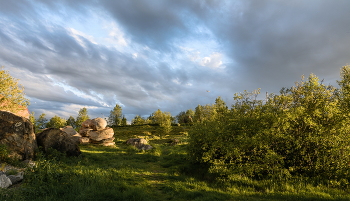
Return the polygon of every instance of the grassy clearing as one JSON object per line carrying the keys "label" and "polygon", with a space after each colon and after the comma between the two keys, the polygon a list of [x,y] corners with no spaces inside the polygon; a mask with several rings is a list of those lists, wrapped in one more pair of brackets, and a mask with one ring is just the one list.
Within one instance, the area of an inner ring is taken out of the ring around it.
{"label": "grassy clearing", "polygon": [[[253,181],[246,178],[237,177],[215,180],[209,175],[204,176],[205,169],[188,164],[186,150],[187,129],[183,127],[173,127],[172,132],[167,136],[162,134],[160,127],[146,126],[138,127],[120,127],[115,129],[116,147],[106,147],[91,145],[81,146],[82,156],[69,158],[54,152],[49,156],[38,155],[37,168],[27,171],[24,182],[9,189],[0,189],[0,200],[31,200],[35,201],[76,200],[99,200],[103,201],[114,200],[160,201],[165,200],[196,200],[200,201],[211,200],[277,200],[350,200],[349,191],[323,186],[316,186],[301,179],[291,180],[283,182],[276,182],[271,180]],[[146,152],[138,150],[124,143],[128,138],[145,136],[156,149]],[[180,143],[174,146],[169,145],[169,139],[179,139]]]}

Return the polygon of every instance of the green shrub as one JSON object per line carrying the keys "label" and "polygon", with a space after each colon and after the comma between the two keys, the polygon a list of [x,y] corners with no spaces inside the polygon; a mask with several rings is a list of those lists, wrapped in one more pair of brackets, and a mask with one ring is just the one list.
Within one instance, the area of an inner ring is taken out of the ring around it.
{"label": "green shrub", "polygon": [[284,179],[294,175],[314,177],[337,180],[348,179],[348,163],[350,159],[349,133],[350,129],[348,125],[349,116],[342,107],[342,101],[339,97],[340,91],[331,86],[326,86],[320,82],[316,76],[310,75],[307,81],[303,80],[290,89],[282,89],[280,95],[270,95],[265,101],[257,100],[259,90],[251,93],[247,92],[236,94],[234,98],[235,102],[229,112],[219,119],[210,120],[198,123],[192,127],[189,133],[189,154],[193,162],[205,163],[210,166],[209,171],[224,176],[236,174],[253,178],[275,178]]}

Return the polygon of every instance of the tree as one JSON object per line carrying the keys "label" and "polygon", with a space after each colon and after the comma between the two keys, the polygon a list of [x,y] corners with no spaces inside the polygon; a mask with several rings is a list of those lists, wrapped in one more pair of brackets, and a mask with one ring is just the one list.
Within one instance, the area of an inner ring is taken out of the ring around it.
{"label": "tree", "polygon": [[50,119],[46,126],[50,128],[61,128],[65,126],[66,126],[66,122],[67,122],[66,120],[56,115]]}
{"label": "tree", "polygon": [[201,123],[201,122],[208,121],[212,120],[216,118],[216,111],[214,106],[207,104],[203,106],[202,105],[198,105],[195,109],[194,117],[193,121]]}
{"label": "tree", "polygon": [[16,113],[17,111],[27,107],[29,104],[29,100],[24,97],[24,88],[22,85],[18,84],[18,79],[12,78],[8,71],[3,70],[3,67],[1,67],[0,74],[0,110],[4,110]]}
{"label": "tree", "polygon": [[153,124],[157,124],[161,127],[162,127],[164,133],[169,134],[172,129],[171,125],[172,119],[172,117],[170,113],[168,112],[163,112],[159,109],[153,113],[150,118]]}
{"label": "tree", "polygon": [[177,122],[181,124],[184,123],[193,123],[193,118],[195,113],[194,112],[192,109],[190,109],[185,112],[183,111],[179,113],[176,117]]}
{"label": "tree", "polygon": [[35,124],[36,129],[45,129],[46,127],[46,125],[48,121],[46,117],[46,114],[44,113],[42,113],[36,121]]}
{"label": "tree", "polygon": [[220,96],[215,100],[214,110],[215,108],[216,114],[216,118],[220,121],[224,121],[225,115],[226,114],[229,112],[228,107],[227,107],[225,102],[224,102]]}
{"label": "tree", "polygon": [[133,120],[132,119],[131,125],[141,125],[145,124],[146,120],[139,115],[136,115]]}
{"label": "tree", "polygon": [[121,126],[126,126],[127,124],[127,120],[124,115],[121,122]]}
{"label": "tree", "polygon": [[29,118],[30,121],[34,126],[36,121],[35,116],[35,112],[31,112]]}
{"label": "tree", "polygon": [[110,111],[110,116],[109,114],[108,122],[110,126],[120,126],[122,121],[122,110],[121,105],[120,107],[117,103],[116,105],[113,109],[113,110]]}
{"label": "tree", "polygon": [[67,125],[70,126],[71,126],[75,129],[77,126],[75,118],[72,116],[70,116],[66,122]]}
{"label": "tree", "polygon": [[80,128],[82,123],[88,119],[90,119],[90,117],[88,115],[88,111],[85,107],[81,109],[80,109],[78,113],[78,115],[76,119],[76,129],[79,129]]}

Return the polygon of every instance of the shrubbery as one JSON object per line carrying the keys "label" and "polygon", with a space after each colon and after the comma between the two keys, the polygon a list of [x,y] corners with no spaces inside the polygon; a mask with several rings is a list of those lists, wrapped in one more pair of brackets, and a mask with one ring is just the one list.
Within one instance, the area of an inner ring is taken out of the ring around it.
{"label": "shrubbery", "polygon": [[347,90],[350,85],[349,67],[347,66],[342,69],[340,89],[325,85],[314,75],[310,75],[305,82],[304,78],[293,87],[281,90],[279,95],[270,94],[265,100],[257,100],[259,90],[250,93],[246,91],[234,96],[235,101],[230,110],[223,117],[195,124],[189,134],[189,154],[194,162],[207,163],[210,167],[209,171],[224,176],[235,174],[259,179],[264,178],[287,178],[295,175],[313,177],[324,179],[343,181],[349,178],[348,171],[350,159],[349,127],[349,110],[347,106],[350,95]]}

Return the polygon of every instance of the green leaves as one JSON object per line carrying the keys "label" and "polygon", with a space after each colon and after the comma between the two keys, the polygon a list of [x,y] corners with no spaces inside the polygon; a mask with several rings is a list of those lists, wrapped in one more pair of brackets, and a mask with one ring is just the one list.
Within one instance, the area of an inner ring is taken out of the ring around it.
{"label": "green leaves", "polygon": [[4,110],[12,112],[16,112],[24,108],[19,107],[23,107],[26,108],[29,104],[29,100],[24,97],[24,88],[22,85],[18,84],[18,79],[13,78],[9,73],[8,71],[3,70],[3,67],[1,67],[0,72],[0,110]]}
{"label": "green leaves", "polygon": [[[282,178],[293,175],[313,176],[331,179],[345,178],[349,179],[347,175],[348,163],[350,159],[350,150],[348,133],[350,132],[348,105],[350,98],[350,67],[344,67],[342,74],[341,88],[337,89],[332,86],[325,85],[312,73],[305,81],[304,77],[291,88],[282,88],[279,95],[272,94],[268,95],[265,100],[259,100],[260,89],[250,92],[237,93],[234,97],[234,103],[229,111],[222,114],[221,118],[209,118],[204,121],[198,121],[189,133],[189,152],[193,161],[209,164],[211,172],[223,175],[239,174],[253,178],[277,177]],[[203,106],[197,106],[196,113],[202,112]]]}

